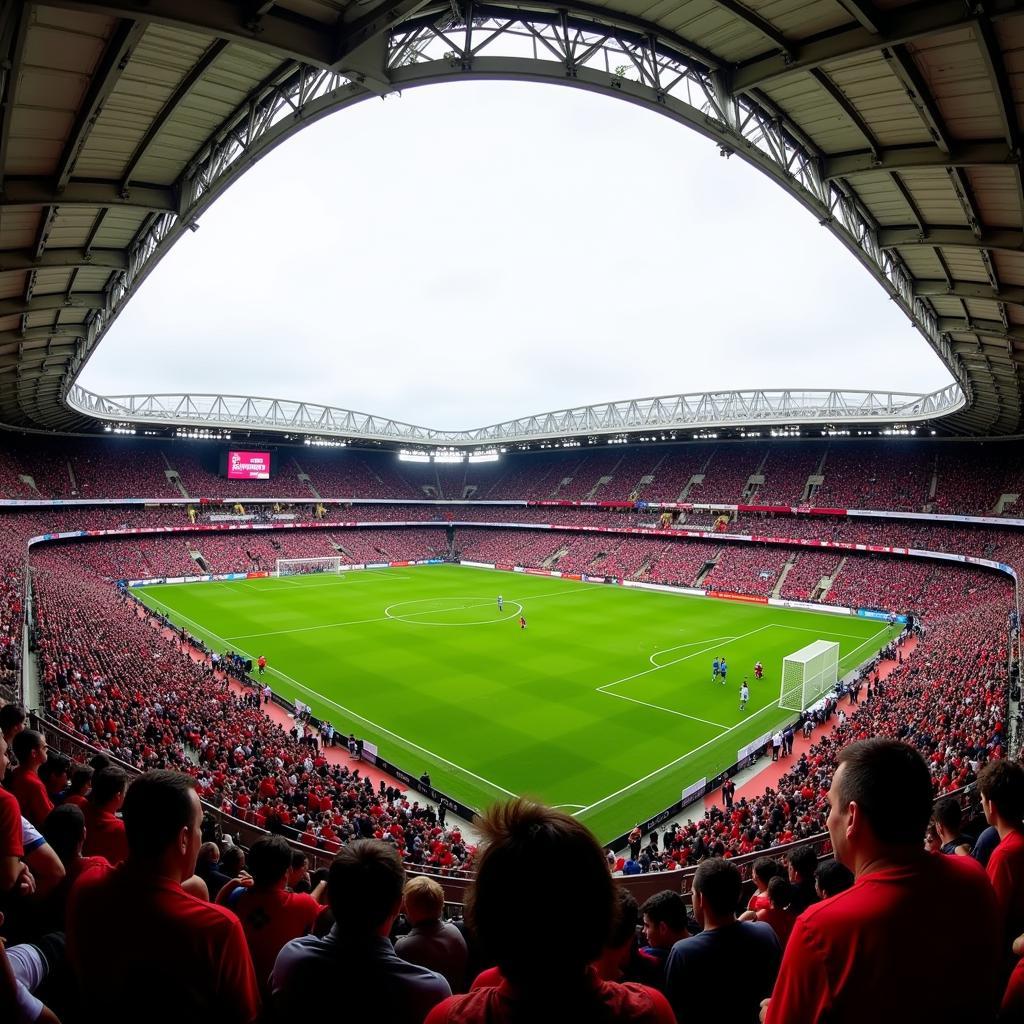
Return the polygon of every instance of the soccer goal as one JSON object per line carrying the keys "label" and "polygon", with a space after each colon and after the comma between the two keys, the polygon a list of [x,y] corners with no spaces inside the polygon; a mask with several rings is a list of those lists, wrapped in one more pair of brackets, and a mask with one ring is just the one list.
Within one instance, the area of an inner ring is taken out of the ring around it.
{"label": "soccer goal", "polygon": [[818,640],[798,651],[785,657],[783,661],[781,689],[779,707],[793,711],[801,711],[813,704],[829,691],[833,690],[838,679],[839,643]]}
{"label": "soccer goal", "polygon": [[326,573],[340,573],[341,559],[338,555],[321,557],[290,559],[277,559],[276,564],[277,568],[276,575],[280,577]]}

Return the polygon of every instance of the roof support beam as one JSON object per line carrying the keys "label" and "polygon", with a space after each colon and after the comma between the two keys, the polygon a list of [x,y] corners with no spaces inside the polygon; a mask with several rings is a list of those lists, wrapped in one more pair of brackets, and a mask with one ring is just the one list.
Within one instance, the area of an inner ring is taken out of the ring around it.
{"label": "roof support beam", "polygon": [[204,32],[216,37],[241,42],[258,49],[328,68],[334,59],[335,45],[331,33],[323,25],[312,20],[269,9],[255,21],[236,0],[51,0],[46,0],[48,6],[131,19],[145,23],[160,23],[183,29]]}
{"label": "roof support beam", "polygon": [[76,339],[84,337],[86,332],[85,325],[60,325],[56,327],[40,327],[30,328],[24,331],[0,331],[0,345],[17,344],[28,341],[45,340],[56,337]]}
{"label": "roof support beam", "polygon": [[908,171],[921,168],[948,167],[1019,167],[1021,157],[1006,142],[997,141],[968,143],[949,151],[930,145],[914,145],[890,148],[875,151],[867,150],[852,152],[826,158],[823,162],[823,175],[829,179],[877,172]]}
{"label": "roof support beam", "polygon": [[993,229],[976,234],[971,228],[957,227],[933,227],[923,234],[916,226],[906,225],[879,228],[877,235],[881,248],[889,248],[923,246],[930,247],[964,247],[994,251],[1024,252],[1024,232],[1016,230]]}
{"label": "roof support beam", "polygon": [[18,77],[14,70],[21,67],[30,11],[28,5],[16,2],[5,4],[4,19],[0,36],[0,50],[3,84],[0,100],[0,176],[0,190],[5,180],[8,150]]}
{"label": "roof support beam", "polygon": [[378,92],[390,91],[390,83],[386,69],[387,53],[386,34],[395,26],[427,5],[430,0],[384,0],[369,9],[360,9],[358,4],[353,4],[347,9],[360,12],[354,19],[342,24],[337,39],[337,47],[331,65],[333,69]]}
{"label": "roof support beam", "polygon": [[[881,47],[890,47],[953,29],[973,22],[972,8],[961,0],[939,0],[933,3],[893,9],[885,33],[872,32],[861,25],[840,30],[798,46],[791,60],[779,54],[757,58],[738,68],[734,74],[733,87],[738,93],[764,87],[777,79],[839,59],[877,50]],[[1014,0],[990,0],[989,17],[998,18],[1017,13],[1019,6]]]}
{"label": "roof support beam", "polygon": [[859,23],[863,27],[874,34],[882,32],[885,24],[884,16],[867,0],[838,0],[841,4]]}
{"label": "roof support beam", "polygon": [[1004,340],[1024,342],[1024,329],[1017,331],[1007,330],[1006,326],[1000,321],[952,318],[953,317],[939,317],[939,330],[944,333],[963,333]]}
{"label": "roof support beam", "polygon": [[20,298],[0,299],[0,317],[26,314],[55,309],[98,309],[104,307],[106,298],[103,292],[82,292],[68,296],[63,293],[36,296],[27,302]]}
{"label": "roof support beam", "polygon": [[841,109],[845,115],[854,125],[868,144],[871,156],[876,158],[880,148],[876,138],[870,128],[842,90],[819,68],[812,68],[809,73],[814,80],[830,97]]}
{"label": "roof support beam", "polygon": [[102,268],[117,270],[124,270],[127,266],[127,257],[123,249],[100,249],[88,250],[77,248],[47,248],[38,257],[32,249],[0,250],[0,272],[47,269],[79,269]]}
{"label": "roof support beam", "polygon": [[121,21],[116,27],[104,52],[91,76],[89,88],[80,108],[58,164],[55,176],[55,187],[58,192],[65,188],[70,180],[73,169],[104,106],[117,84],[145,30],[145,24],[129,21]]}
{"label": "roof support beam", "polygon": [[780,31],[764,18],[735,0],[711,0],[715,5],[729,12],[763,35],[785,54],[793,54],[793,43]]}
{"label": "roof support beam", "polygon": [[989,284],[954,280],[950,282],[943,279],[919,279],[914,282],[914,295],[921,297],[952,297],[961,299],[993,301],[1007,304],[1024,306],[1024,287],[1003,287],[997,290]]}
{"label": "roof support beam", "polygon": [[120,183],[109,181],[87,181],[73,180],[59,194],[45,178],[7,178],[3,188],[3,206],[53,206],[117,207],[136,208],[161,212],[178,212],[174,189],[155,186],[135,185],[128,189],[122,189]]}
{"label": "roof support beam", "polygon": [[222,39],[214,42],[188,72],[150,124],[145,134],[138,144],[129,161],[122,179],[122,189],[127,190],[130,181],[149,148],[168,120],[177,110],[196,84],[229,45],[227,41]]}
{"label": "roof support beam", "polygon": [[890,68],[900,81],[922,120],[928,129],[939,149],[948,153],[954,149],[942,115],[916,62],[905,46],[898,45],[882,50],[882,55],[886,60]]}

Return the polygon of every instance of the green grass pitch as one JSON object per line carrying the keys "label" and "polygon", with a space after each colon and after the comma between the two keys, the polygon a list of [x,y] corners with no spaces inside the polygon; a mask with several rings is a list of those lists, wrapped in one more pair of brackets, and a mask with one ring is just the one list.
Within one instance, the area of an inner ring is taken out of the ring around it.
{"label": "green grass pitch", "polygon": [[[150,586],[136,591],[143,600],[218,649],[268,658],[270,683],[284,696],[298,697],[341,729],[377,743],[382,755],[416,775],[428,768],[435,785],[476,809],[510,795],[531,794],[580,816],[601,839],[609,839],[675,801],[685,787],[702,777],[712,777],[736,759],[738,749],[791,715],[777,708],[782,658],[819,638],[840,643],[842,673],[872,656],[895,632],[878,621],[449,565],[437,565],[231,582]],[[724,654],[730,666],[727,686],[711,683],[711,661]],[[739,686],[747,675],[752,695],[746,712],[739,711]],[[756,683],[752,665],[763,661],[766,678]],[[518,626],[521,609],[529,620],[526,631]]]}

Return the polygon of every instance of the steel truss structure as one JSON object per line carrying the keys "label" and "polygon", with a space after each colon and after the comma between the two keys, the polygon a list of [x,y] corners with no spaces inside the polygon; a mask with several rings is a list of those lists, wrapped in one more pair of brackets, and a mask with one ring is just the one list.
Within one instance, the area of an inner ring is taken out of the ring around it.
{"label": "steel truss structure", "polygon": [[[457,13],[446,5],[442,13],[419,14],[386,32],[386,54],[382,74],[342,72],[295,61],[286,61],[188,165],[174,194],[174,209],[156,209],[130,249],[126,265],[107,289],[64,376],[63,391],[70,406],[78,412],[107,403],[114,409],[126,399],[99,400],[74,384],[83,365],[124,304],[175,241],[238,176],[268,150],[313,121],[363,99],[398,90],[443,81],[485,79],[537,81],[574,86],[646,106],[684,124],[716,143],[724,156],[738,155],[770,176],[800,202],[857,257],[913,321],[956,378],[959,388],[934,401],[937,416],[973,404],[972,383],[932,307],[915,293],[913,276],[874,220],[812,143],[756,90],[741,94],[728,91],[728,77],[666,35],[638,29],[604,8],[587,18],[577,13],[515,10],[499,6],[468,3]],[[395,436],[389,430],[416,431],[421,429],[367,415],[361,436]],[[591,421],[592,411],[574,410],[514,422],[529,423],[558,418]],[[270,403],[266,408],[327,410],[307,403]],[[932,404],[933,396],[902,396],[896,405]],[[154,410],[150,396],[127,404]],[[669,422],[693,424],[689,409]],[[422,431],[425,439],[441,439],[446,432]],[[330,410],[346,421],[361,414]],[[473,433],[495,438],[496,427]],[[739,409],[743,400],[733,398],[726,405]],[[716,411],[706,422],[723,422]],[[880,409],[894,404],[882,398]]]}
{"label": "steel truss structure", "polygon": [[95,419],[144,427],[148,423],[224,431],[255,429],[329,438],[453,446],[511,445],[584,435],[641,435],[645,431],[663,432],[705,430],[729,427],[768,428],[775,426],[916,424],[951,414],[963,406],[964,396],[957,384],[927,395],[862,391],[764,390],[700,393],[630,400],[560,410],[464,431],[436,430],[373,415],[310,403],[242,396],[174,394],[103,397],[75,385],[68,397],[70,406]]}

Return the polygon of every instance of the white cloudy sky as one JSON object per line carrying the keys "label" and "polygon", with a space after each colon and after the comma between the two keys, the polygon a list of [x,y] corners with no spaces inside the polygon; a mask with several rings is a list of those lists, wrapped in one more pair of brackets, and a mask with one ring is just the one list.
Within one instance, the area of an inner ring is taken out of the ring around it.
{"label": "white cloudy sky", "polygon": [[474,83],[434,86],[359,105],[319,122],[269,154],[202,217],[199,232],[186,234],[130,302],[80,379],[84,386],[106,394],[153,391],[227,392],[319,401],[441,428],[464,428],[570,405],[688,391],[753,387],[835,387],[934,390],[950,378],[921,337],[857,262],[793,200],[739,158],[722,159],[714,145],[651,111],[573,90],[526,84]]}

